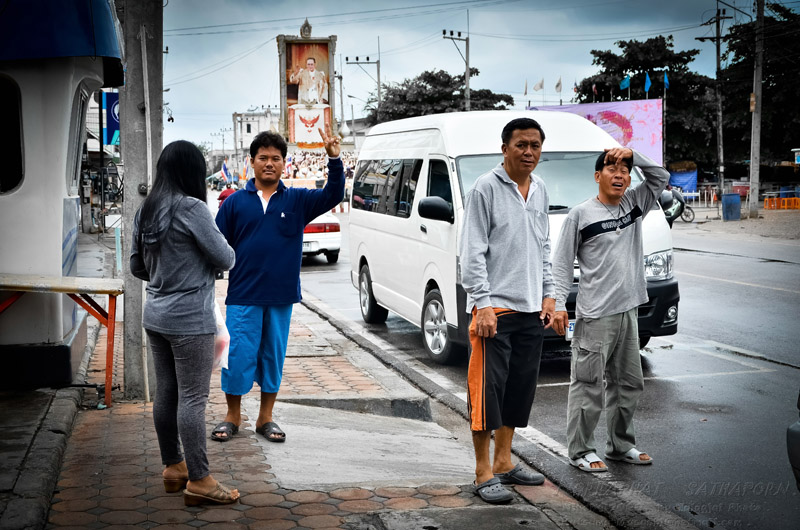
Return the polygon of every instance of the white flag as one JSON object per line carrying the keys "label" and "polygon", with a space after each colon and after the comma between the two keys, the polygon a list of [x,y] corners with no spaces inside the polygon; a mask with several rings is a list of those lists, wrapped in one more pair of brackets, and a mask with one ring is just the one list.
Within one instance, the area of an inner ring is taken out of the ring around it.
{"label": "white flag", "polygon": [[543,89],[544,85],[543,82],[544,84],[543,77],[540,81],[533,86],[533,90],[538,91]]}
{"label": "white flag", "polygon": [[559,93],[561,93],[562,89],[562,84],[560,76],[555,86],[555,91]]}

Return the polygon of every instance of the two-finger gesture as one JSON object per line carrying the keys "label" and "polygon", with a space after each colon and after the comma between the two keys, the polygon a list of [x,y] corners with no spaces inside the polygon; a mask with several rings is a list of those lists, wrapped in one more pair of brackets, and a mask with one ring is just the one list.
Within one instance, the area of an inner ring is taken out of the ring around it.
{"label": "two-finger gesture", "polygon": [[324,143],[324,147],[328,156],[331,157],[338,157],[340,153],[339,137],[335,136],[329,136],[322,128],[318,128],[319,133]]}

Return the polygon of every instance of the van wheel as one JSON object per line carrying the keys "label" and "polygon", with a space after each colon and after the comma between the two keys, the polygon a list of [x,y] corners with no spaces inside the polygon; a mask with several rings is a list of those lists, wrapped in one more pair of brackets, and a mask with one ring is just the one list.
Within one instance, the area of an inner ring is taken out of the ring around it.
{"label": "van wheel", "polygon": [[327,261],[329,264],[333,264],[337,262],[339,258],[339,252],[338,250],[336,251],[332,251],[328,252],[325,254]]}
{"label": "van wheel", "polygon": [[640,348],[641,349],[645,348],[649,342],[651,337],[649,336],[639,336],[639,340]]}
{"label": "van wheel", "polygon": [[362,318],[366,323],[375,324],[380,324],[385,322],[388,315],[388,310],[380,306],[374,298],[371,285],[371,278],[368,265],[364,264],[360,270],[359,279],[359,299]]}
{"label": "van wheel", "polygon": [[440,291],[432,288],[425,297],[422,310],[421,325],[425,350],[431,359],[438,364],[453,364],[461,355],[461,350],[448,338],[446,315]]}

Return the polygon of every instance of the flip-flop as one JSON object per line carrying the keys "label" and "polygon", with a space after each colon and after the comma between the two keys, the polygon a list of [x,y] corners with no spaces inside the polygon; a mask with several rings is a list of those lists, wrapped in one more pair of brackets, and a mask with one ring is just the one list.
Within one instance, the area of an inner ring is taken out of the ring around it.
{"label": "flip-flop", "polygon": [[286,439],[286,433],[274,422],[268,422],[256,428],[256,432],[265,437],[268,441],[276,443],[283,443]]}
{"label": "flip-flop", "polygon": [[[221,442],[225,442],[231,439],[238,431],[240,428],[231,422],[222,422],[216,426],[212,432],[211,437],[212,440]],[[224,434],[224,436],[220,435]]]}
{"label": "flip-flop", "polygon": [[653,459],[649,458],[646,460],[641,460],[640,455],[644,454],[650,457],[646,453],[638,451],[636,448],[632,448],[624,454],[619,456],[615,456],[606,452],[606,457],[611,460],[624,462],[636,465],[648,465],[653,463]]}
{"label": "flip-flop", "polygon": [[502,504],[510,502],[513,498],[513,494],[504,487],[502,485],[499,478],[493,477],[487,481],[475,486],[475,494],[481,497],[481,499],[488,503],[495,504]]}
{"label": "flip-flop", "polygon": [[184,490],[184,502],[186,506],[198,506],[206,504],[218,504],[216,505],[231,504],[237,502],[239,497],[233,497],[232,491],[218,482],[217,482],[214,488],[204,494],[200,494],[194,493]]}
{"label": "flip-flop", "polygon": [[604,472],[608,471],[608,467],[592,468],[590,464],[597,462],[603,463],[603,461],[593,452],[574,459],[570,459],[570,465],[582,471],[592,473]]}
{"label": "flip-flop", "polygon": [[523,468],[521,464],[517,464],[512,470],[504,473],[495,473],[494,476],[499,479],[501,484],[512,484],[533,486],[534,485],[540,485],[544,483],[544,476],[541,474],[529,471]]}

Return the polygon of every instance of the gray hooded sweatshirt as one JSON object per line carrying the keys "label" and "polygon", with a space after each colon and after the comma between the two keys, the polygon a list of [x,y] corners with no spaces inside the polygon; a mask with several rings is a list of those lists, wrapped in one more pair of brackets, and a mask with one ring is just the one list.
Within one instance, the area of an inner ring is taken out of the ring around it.
{"label": "gray hooded sweatshirt", "polygon": [[170,200],[164,201],[162,209],[157,213],[155,222],[143,227],[139,226],[141,210],[137,212],[134,222],[130,263],[131,271],[134,276],[149,282],[146,288],[147,296],[143,312],[143,327],[148,330],[169,335],[195,335],[215,333],[214,296],[215,270],[228,270],[234,266],[235,253],[219,230],[206,204],[196,198],[185,196],[175,196]]}

